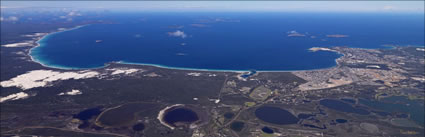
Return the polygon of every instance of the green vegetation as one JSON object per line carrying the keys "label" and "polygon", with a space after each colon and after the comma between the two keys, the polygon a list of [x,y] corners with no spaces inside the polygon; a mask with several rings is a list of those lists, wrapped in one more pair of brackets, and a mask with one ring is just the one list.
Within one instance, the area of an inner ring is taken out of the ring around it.
{"label": "green vegetation", "polygon": [[274,134],[270,134],[262,132],[261,135],[261,137],[274,137]]}
{"label": "green vegetation", "polygon": [[255,106],[257,104],[254,102],[245,102],[245,106],[250,107]]}
{"label": "green vegetation", "polygon": [[260,86],[254,89],[250,95],[249,96],[253,99],[257,101],[263,101],[265,100],[273,93],[272,90],[269,89],[262,85],[263,86]]}
{"label": "green vegetation", "polygon": [[149,111],[152,111],[152,108],[156,108],[154,104],[140,103],[131,103],[127,104],[124,104],[124,105],[109,109],[105,111],[101,114],[99,116],[96,120],[96,124],[100,126],[109,127],[117,127],[129,125],[133,124],[135,122],[138,113]]}

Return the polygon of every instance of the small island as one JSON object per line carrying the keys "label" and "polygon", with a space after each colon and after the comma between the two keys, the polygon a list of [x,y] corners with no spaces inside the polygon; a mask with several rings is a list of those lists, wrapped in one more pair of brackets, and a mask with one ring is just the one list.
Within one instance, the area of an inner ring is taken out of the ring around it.
{"label": "small island", "polygon": [[319,51],[331,51],[335,52],[337,51],[328,48],[318,47],[313,47],[308,50],[314,52]]}

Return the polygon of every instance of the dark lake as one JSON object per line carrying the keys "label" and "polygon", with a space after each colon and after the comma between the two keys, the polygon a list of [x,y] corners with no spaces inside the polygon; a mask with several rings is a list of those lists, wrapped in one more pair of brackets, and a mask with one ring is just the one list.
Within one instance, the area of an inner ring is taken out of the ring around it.
{"label": "dark lake", "polygon": [[240,121],[236,121],[232,123],[231,122],[230,128],[235,131],[239,132],[240,130],[241,132],[244,127],[245,123]]}
{"label": "dark lake", "polygon": [[328,108],[339,111],[349,113],[353,113],[362,115],[366,115],[370,114],[370,112],[364,109],[360,108],[354,107],[350,104],[342,101],[330,99],[322,99],[324,100],[320,100],[320,104]]}
{"label": "dark lake", "polygon": [[164,116],[164,121],[170,124],[175,126],[175,123],[183,122],[184,123],[189,123],[194,122],[198,120],[199,120],[197,113],[191,110],[192,109],[184,108],[176,108],[166,112],[166,114]]}
{"label": "dark lake", "polygon": [[307,119],[313,116],[316,116],[312,114],[308,114],[300,113],[300,115],[299,113],[297,117],[300,119]]}
{"label": "dark lake", "polygon": [[140,123],[133,125],[132,129],[135,131],[140,131],[144,130],[145,126],[143,123]]}
{"label": "dark lake", "polygon": [[92,108],[84,110],[75,115],[74,114],[74,118],[75,118],[79,119],[83,121],[88,120],[95,116],[99,115],[102,111],[101,112],[101,107],[95,107],[97,108]]}
{"label": "dark lake", "polygon": [[345,98],[341,99],[340,100],[353,104],[357,103],[356,102],[356,100]]}
{"label": "dark lake", "polygon": [[344,123],[349,122],[347,120],[343,119],[336,119],[335,121],[338,123]]}
{"label": "dark lake", "polygon": [[229,112],[228,112],[224,114],[224,116],[226,119],[230,119],[233,118],[234,114],[235,113]]}
{"label": "dark lake", "polygon": [[255,113],[256,117],[263,121],[274,124],[282,125],[289,124],[295,124],[300,120],[288,111],[284,109],[278,108],[280,107],[263,106],[256,109]]}
{"label": "dark lake", "polygon": [[273,129],[270,128],[266,126],[261,129],[264,133],[273,134],[274,133]]}

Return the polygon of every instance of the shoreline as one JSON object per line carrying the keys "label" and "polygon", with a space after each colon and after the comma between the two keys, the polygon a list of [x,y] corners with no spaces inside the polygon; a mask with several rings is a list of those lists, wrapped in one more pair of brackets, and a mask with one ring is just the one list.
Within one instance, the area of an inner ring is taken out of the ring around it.
{"label": "shoreline", "polygon": [[71,68],[56,66],[49,66],[43,63],[42,62],[42,61],[35,59],[31,54],[34,49],[41,46],[40,42],[44,39],[51,35],[68,31],[73,30],[90,25],[92,24],[88,24],[84,25],[80,25],[70,28],[64,28],[66,29],[59,28],[55,31],[51,32],[46,32],[48,33],[42,36],[39,36],[35,42],[35,46],[31,47],[28,51],[27,56],[29,56],[32,62],[38,63],[44,67],[57,69],[66,70],[78,70],[78,68]]}
{"label": "shoreline", "polygon": [[[254,69],[244,70],[232,70],[208,69],[201,69],[191,68],[175,67],[171,67],[163,65],[154,64],[138,63],[124,62],[118,61],[120,62],[114,62],[108,63],[108,65],[112,63],[122,64],[127,65],[136,65],[145,66],[149,66],[166,69],[180,70],[193,71],[213,72],[227,72],[244,73],[249,72],[253,70]],[[308,71],[312,71],[328,69],[333,68],[338,66],[338,63],[335,64],[337,65],[330,67],[315,69],[297,70],[254,70],[258,73],[265,72],[291,72]],[[338,58],[334,60],[336,61],[340,58]]]}
{"label": "shoreline", "polygon": [[[253,69],[245,70],[237,70],[215,69],[205,69],[195,68],[173,67],[159,64],[139,63],[131,62],[119,61],[115,61],[104,63],[104,66],[85,68],[77,68],[58,66],[51,66],[41,61],[34,58],[31,54],[34,49],[41,46],[41,41],[51,35],[52,35],[81,28],[92,24],[87,24],[85,25],[79,25],[75,27],[62,30],[60,30],[60,28],[56,31],[48,33],[45,35],[40,37],[39,36],[35,46],[30,48],[27,54],[31,59],[31,61],[39,64],[43,66],[43,67],[64,70],[89,70],[106,68],[112,64],[137,65],[144,66],[148,66],[166,69],[182,70],[191,71],[217,72],[229,72],[244,73],[249,72]],[[264,72],[292,72],[309,71],[313,71],[324,70],[334,68],[339,66],[338,60],[343,57],[345,56],[345,55],[337,51],[330,48],[320,47],[312,47],[307,50],[311,52],[324,51],[334,52],[342,56],[335,59],[335,65],[329,67],[314,69],[292,70],[254,70],[259,73]],[[362,49],[370,49],[368,48],[359,48]],[[395,48],[395,45],[391,47]]]}
{"label": "shoreline", "polygon": [[166,111],[171,108],[179,106],[185,106],[182,104],[173,104],[175,105],[168,106],[163,109],[159,111],[157,118],[160,122],[161,124],[171,129],[172,130],[173,130],[175,129],[176,128],[166,122],[164,121],[163,120],[163,119],[165,112]]}

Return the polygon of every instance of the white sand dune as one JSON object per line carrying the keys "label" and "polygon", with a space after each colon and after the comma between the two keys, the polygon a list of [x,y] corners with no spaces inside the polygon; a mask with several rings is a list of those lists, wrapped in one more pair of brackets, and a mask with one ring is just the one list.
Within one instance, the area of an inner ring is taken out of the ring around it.
{"label": "white sand dune", "polygon": [[12,94],[5,97],[0,97],[0,103],[1,103],[8,100],[13,100],[24,99],[28,97],[29,96],[28,94],[23,92],[19,92],[19,93]]}
{"label": "white sand dune", "polygon": [[201,75],[201,73],[191,72],[193,73],[187,73],[188,76],[196,76],[196,77]]}
{"label": "white sand dune", "polygon": [[24,37],[39,37],[47,35],[49,33],[36,33],[32,34],[22,35]]}
{"label": "white sand dune", "polygon": [[336,51],[328,48],[316,47],[311,47],[313,48],[308,49],[313,52],[320,51],[331,51],[336,52]]}
{"label": "white sand dune", "polygon": [[100,73],[96,71],[91,70],[75,71],[65,72],[49,70],[36,70],[30,71],[24,74],[19,75],[9,80],[0,82],[0,86],[3,87],[16,87],[20,88],[24,90],[30,89],[38,87],[45,87],[52,86],[51,83],[57,81],[75,79],[75,80],[80,79],[85,79],[97,77],[97,78],[102,79],[102,77],[108,76],[119,75],[127,75],[144,72],[145,70],[141,69],[123,68],[114,68],[112,69],[106,69],[108,73]]}
{"label": "white sand dune", "polygon": [[136,69],[120,68],[115,68],[113,69],[107,69],[108,71],[112,71],[111,75],[118,75],[123,74],[127,75],[132,74],[138,72],[144,72],[144,70],[140,69]]}
{"label": "white sand dune", "polygon": [[84,79],[91,78],[95,77],[99,75],[99,73],[94,71],[90,71],[68,72],[63,72],[48,70],[34,70],[18,76],[9,80],[0,82],[1,87],[14,87],[14,86],[22,89],[25,90],[38,87],[42,87],[49,86],[50,83],[56,81],[60,80],[77,79]]}
{"label": "white sand dune", "polygon": [[28,42],[24,42],[16,43],[9,44],[1,45],[3,47],[21,47],[34,46],[33,42],[29,41]]}
{"label": "white sand dune", "polygon": [[63,92],[58,94],[59,96],[66,95],[79,95],[83,93],[79,90],[77,90],[73,89],[73,90],[67,92]]}

